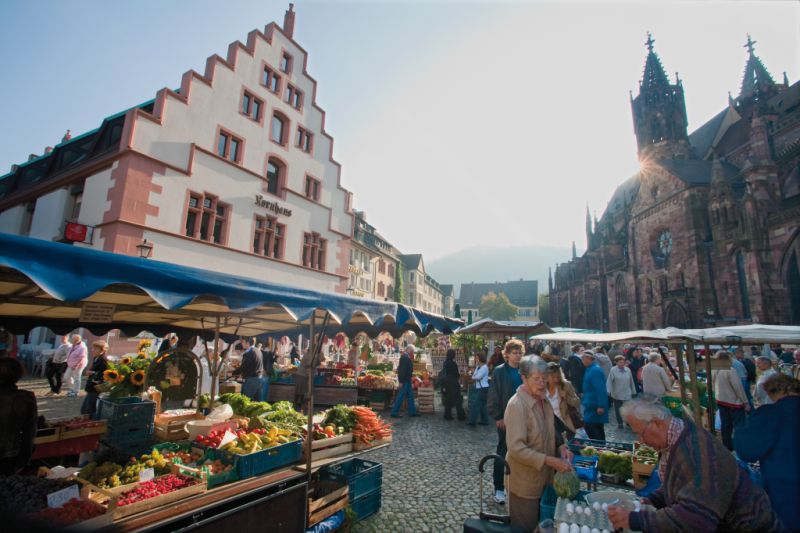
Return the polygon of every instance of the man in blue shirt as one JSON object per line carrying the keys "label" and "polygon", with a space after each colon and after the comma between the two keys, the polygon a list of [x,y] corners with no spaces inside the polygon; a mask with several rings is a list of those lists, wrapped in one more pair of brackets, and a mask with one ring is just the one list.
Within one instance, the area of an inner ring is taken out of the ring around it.
{"label": "man in blue shirt", "polygon": [[606,440],[604,428],[604,424],[608,422],[608,397],[604,372],[595,359],[595,354],[591,351],[587,350],[582,353],[582,362],[586,368],[583,379],[583,394],[581,398],[581,403],[583,408],[584,428],[590,439],[599,440]]}
{"label": "man in blue shirt", "polygon": [[[506,363],[499,365],[493,370],[488,395],[488,408],[489,414],[495,421],[498,434],[497,454],[504,458],[507,454],[506,433],[504,422],[504,416],[507,403],[522,384],[522,378],[519,372],[518,368],[525,349],[524,344],[519,340],[511,339],[504,345],[503,354],[506,359]],[[493,478],[495,490],[494,501],[499,504],[504,504],[506,499],[504,483],[504,466],[495,460]]]}

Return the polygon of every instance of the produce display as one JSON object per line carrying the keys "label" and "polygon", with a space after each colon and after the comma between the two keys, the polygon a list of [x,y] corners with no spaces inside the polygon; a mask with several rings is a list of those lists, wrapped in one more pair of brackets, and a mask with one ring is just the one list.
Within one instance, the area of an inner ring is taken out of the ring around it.
{"label": "produce display", "polygon": [[138,482],[140,472],[148,468],[153,468],[155,475],[167,474],[171,467],[166,457],[156,450],[152,450],[151,454],[144,454],[138,459],[133,458],[124,466],[111,462],[106,462],[100,465],[94,462],[90,462],[78,473],[78,477],[87,481],[101,488],[110,488],[131,483]]}
{"label": "produce display", "polygon": [[168,474],[140,484],[135,488],[128,491],[123,492],[117,502],[117,506],[120,507],[151,498],[165,494],[197,484],[198,480],[194,478],[187,476],[175,474]]}
{"label": "produce display", "polygon": [[[338,428],[332,425],[323,425],[318,423],[314,423],[312,428],[313,434],[313,440],[323,440],[328,438],[332,438],[337,436],[337,430],[339,430],[339,434],[344,433],[342,426]],[[303,434],[305,438],[307,433],[307,429]]]}
{"label": "produce display", "polygon": [[73,524],[105,514],[106,510],[101,506],[94,502],[87,500],[82,500],[73,498],[67,502],[61,507],[55,508],[44,508],[37,516],[43,520],[64,526]]}
{"label": "produce display", "polygon": [[175,450],[177,451],[165,451],[161,452],[165,460],[172,462],[179,462],[186,465],[191,464],[203,458],[202,454],[195,450],[191,451]]}
{"label": "produce display", "polygon": [[395,378],[387,375],[381,370],[368,370],[365,375],[359,376],[357,379],[357,383],[358,387],[370,389],[394,389],[398,386]]}
{"label": "produce display", "polygon": [[234,465],[225,463],[218,459],[215,460],[207,459],[204,461],[196,464],[197,468],[207,468],[208,472],[213,475],[216,475],[230,471]]}
{"label": "produce display", "polygon": [[558,472],[554,475],[553,486],[558,497],[570,499],[576,496],[580,489],[580,481],[576,473],[572,470],[568,472]]}
{"label": "produce display", "polygon": [[353,435],[356,440],[368,445],[377,439],[390,438],[392,434],[391,425],[382,421],[378,415],[371,409],[361,406],[356,406],[351,408],[356,416],[357,421],[352,431]]}
{"label": "produce display", "polygon": [[338,428],[342,428],[342,433],[347,433],[352,432],[357,422],[357,417],[353,409],[348,406],[342,404],[338,404],[328,410],[324,419],[324,424],[333,426]]}
{"label": "produce display", "polygon": [[77,483],[73,481],[58,480],[16,475],[0,476],[0,511],[20,515],[24,515],[37,513],[47,507],[47,495]]}
{"label": "produce display", "polygon": [[355,387],[357,386],[357,382],[355,378],[341,378],[340,386],[351,387]]}
{"label": "produce display", "polygon": [[237,440],[222,446],[221,449],[232,453],[243,455],[257,452],[262,450],[297,440],[300,438],[293,434],[291,430],[273,427],[269,430],[259,428],[255,429],[251,432],[247,433],[240,430],[237,434]]}
{"label": "produce display", "polygon": [[276,427],[299,433],[306,423],[306,416],[295,411],[292,402],[282,401],[271,404],[267,402],[253,402],[247,397],[239,393],[227,393],[219,396],[219,403],[230,405],[235,415],[249,418],[249,427],[270,429]]}
{"label": "produce display", "polygon": [[654,449],[638,442],[634,443],[634,450],[633,461],[644,464],[653,465],[657,464],[659,457],[658,452]]}

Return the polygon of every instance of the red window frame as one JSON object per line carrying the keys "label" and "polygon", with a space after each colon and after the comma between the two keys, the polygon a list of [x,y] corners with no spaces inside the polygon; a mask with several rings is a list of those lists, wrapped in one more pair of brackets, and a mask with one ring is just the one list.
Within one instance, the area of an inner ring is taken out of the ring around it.
{"label": "red window frame", "polygon": [[281,87],[282,77],[271,67],[265,64],[264,66],[261,84],[271,92],[277,95],[281,94]]}
{"label": "red window frame", "polygon": [[[286,116],[276,111],[272,115],[270,125],[269,137],[272,142],[281,146],[286,147],[288,136],[288,132],[291,124],[289,120]],[[283,125],[281,133],[281,137],[280,142],[274,138],[274,121],[276,118],[282,121]]]}
{"label": "red window frame", "polygon": [[245,89],[242,96],[242,103],[240,107],[240,112],[252,120],[260,123],[264,115],[264,101],[256,96],[251,92]]}
{"label": "red window frame", "polygon": [[[220,128],[217,135],[216,154],[225,159],[240,164],[243,158],[244,146],[244,140],[241,138],[224,129]],[[231,156],[232,147],[235,147],[233,151],[233,156]]]}
{"label": "red window frame", "polygon": [[283,258],[285,235],[286,237],[285,225],[278,223],[276,218],[272,217],[255,215],[253,249],[253,253],[267,257],[278,259]]}
{"label": "red window frame", "polygon": [[284,101],[299,111],[302,107],[303,99],[303,92],[296,87],[288,82],[284,96]]}
{"label": "red window frame", "polygon": [[307,175],[306,177],[305,190],[305,196],[310,199],[317,202],[319,201],[321,190],[321,182],[317,179],[311,176]]}
{"label": "red window frame", "polygon": [[292,55],[285,51],[282,54],[280,62],[280,70],[289,75],[292,71],[293,63],[293,59]]}
{"label": "red window frame", "polygon": [[295,139],[296,145],[299,149],[307,153],[311,153],[313,150],[313,141],[314,135],[309,131],[301,126],[298,126]]}
{"label": "red window frame", "polygon": [[327,248],[327,240],[321,238],[317,232],[304,233],[303,240],[302,265],[315,270],[325,271],[325,264]]}
{"label": "red window frame", "polygon": [[229,205],[219,201],[218,197],[209,194],[190,192],[187,207],[187,213],[184,228],[184,234],[188,237],[218,244],[224,245],[227,239],[228,222],[230,207]]}

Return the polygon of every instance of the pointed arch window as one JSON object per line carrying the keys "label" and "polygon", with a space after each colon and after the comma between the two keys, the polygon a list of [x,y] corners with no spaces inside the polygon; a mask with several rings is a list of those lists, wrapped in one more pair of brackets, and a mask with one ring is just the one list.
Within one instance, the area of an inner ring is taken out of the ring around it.
{"label": "pointed arch window", "polygon": [[740,249],[735,255],[740,297],[741,301],[742,313],[743,318],[751,319],[751,314],[749,298],[749,294],[746,275],[745,260],[743,252]]}

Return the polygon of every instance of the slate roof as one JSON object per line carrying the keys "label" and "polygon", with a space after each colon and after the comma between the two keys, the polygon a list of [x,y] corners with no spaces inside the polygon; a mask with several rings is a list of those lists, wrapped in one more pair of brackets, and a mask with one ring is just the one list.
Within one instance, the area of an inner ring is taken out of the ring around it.
{"label": "slate roof", "polygon": [[442,284],[441,286],[440,284],[440,289],[444,296],[453,296],[454,294],[454,285],[450,284]]}
{"label": "slate roof", "polygon": [[708,153],[720,129],[729,110],[726,108],[689,135],[689,141],[695,152],[695,155],[699,158],[704,158]]}
{"label": "slate roof", "polygon": [[475,308],[479,307],[482,297],[490,292],[506,294],[512,304],[519,307],[532,307],[538,305],[538,281],[534,280],[521,280],[502,283],[497,282],[491,283],[475,283],[461,284],[458,302],[462,308]]}
{"label": "slate roof", "polygon": [[415,270],[419,269],[420,264],[422,260],[422,254],[401,254],[399,257],[403,264],[406,269],[410,269]]}
{"label": "slate roof", "polygon": [[[707,185],[711,183],[713,161],[703,160],[688,160],[667,159],[663,160],[659,160],[657,164],[678,178],[691,185]],[[726,162],[721,162],[725,178],[730,182],[734,181],[739,172],[738,168]]]}

